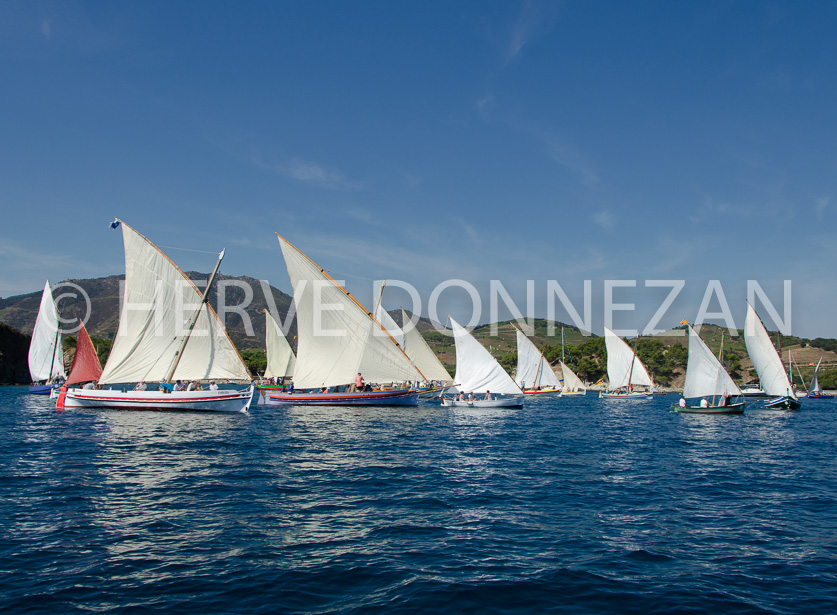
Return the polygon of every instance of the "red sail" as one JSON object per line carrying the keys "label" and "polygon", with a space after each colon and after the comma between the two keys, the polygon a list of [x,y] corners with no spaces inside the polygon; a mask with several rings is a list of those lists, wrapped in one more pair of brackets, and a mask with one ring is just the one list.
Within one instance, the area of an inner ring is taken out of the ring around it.
{"label": "red sail", "polygon": [[78,334],[76,352],[66,384],[70,385],[83,382],[97,381],[102,373],[102,368],[95,349],[84,326],[82,324]]}

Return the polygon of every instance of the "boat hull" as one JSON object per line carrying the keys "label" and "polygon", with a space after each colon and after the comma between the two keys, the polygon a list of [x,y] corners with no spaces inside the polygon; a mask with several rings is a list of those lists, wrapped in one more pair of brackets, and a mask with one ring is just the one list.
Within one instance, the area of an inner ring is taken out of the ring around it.
{"label": "boat hull", "polygon": [[584,396],[586,395],[586,391],[562,391],[560,395],[561,397],[576,396]]}
{"label": "boat hull", "polygon": [[600,395],[601,398],[606,399],[652,399],[653,395],[650,393],[620,393],[602,392]]}
{"label": "boat hull", "polygon": [[402,390],[331,393],[271,393],[267,395],[267,405],[298,405],[355,406],[362,405],[367,406],[418,405],[419,392],[412,389]]}
{"label": "boat hull", "polygon": [[555,389],[547,389],[527,390],[523,390],[524,395],[533,395],[548,394],[561,393],[561,388]]}
{"label": "boat hull", "polygon": [[31,394],[50,395],[55,385],[49,384],[43,385],[33,385],[28,387],[28,392]]}
{"label": "boat hull", "polygon": [[706,414],[743,414],[745,407],[745,402],[740,402],[724,406],[710,406],[706,407],[694,406],[685,406],[685,407],[674,404],[671,407],[672,411],[683,413]]}
{"label": "boat hull", "polygon": [[780,397],[767,400],[764,404],[764,407],[768,409],[776,409],[797,410],[801,408],[801,404],[798,400],[788,397]]}
{"label": "boat hull", "polygon": [[807,395],[808,398],[813,399],[833,399],[834,395],[829,394],[811,393],[809,392]]}
{"label": "boat hull", "polygon": [[103,390],[87,389],[67,389],[63,400],[59,399],[59,407],[66,409],[110,409],[133,410],[173,411],[234,412],[246,412],[252,400],[252,387],[244,391],[226,389],[215,391],[183,391],[164,394],[158,391],[122,391],[110,389]]}
{"label": "boat hull", "polygon": [[502,407],[511,408],[522,408],[524,403],[524,396],[518,395],[508,397],[486,400],[485,399],[472,401],[462,400],[455,400],[448,398],[442,398],[441,406],[448,407],[492,408],[498,408]]}

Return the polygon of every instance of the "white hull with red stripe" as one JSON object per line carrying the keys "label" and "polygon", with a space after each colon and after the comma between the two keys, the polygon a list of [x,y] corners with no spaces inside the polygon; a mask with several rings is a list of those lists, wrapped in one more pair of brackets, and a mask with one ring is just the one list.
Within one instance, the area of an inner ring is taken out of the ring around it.
{"label": "white hull with red stripe", "polygon": [[66,393],[63,405],[65,409],[106,409],[179,411],[240,412],[247,411],[252,400],[252,386],[244,391],[229,389],[213,391],[183,391],[168,393],[156,391],[123,391],[112,389],[99,390],[91,389],[69,389]]}

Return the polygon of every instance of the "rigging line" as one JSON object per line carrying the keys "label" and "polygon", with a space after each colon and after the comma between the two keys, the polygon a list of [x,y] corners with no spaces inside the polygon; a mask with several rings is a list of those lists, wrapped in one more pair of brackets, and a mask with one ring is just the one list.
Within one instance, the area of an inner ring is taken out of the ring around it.
{"label": "rigging line", "polygon": [[187,251],[200,253],[213,254],[217,255],[219,252],[190,249],[171,246],[163,246],[159,246],[159,248],[163,248],[183,251]]}
{"label": "rigging line", "polygon": [[[329,269],[322,269],[330,274],[348,277],[371,282],[381,281],[382,280],[377,280],[360,276],[350,274],[341,272],[334,271]],[[382,282],[386,282],[385,278]]]}

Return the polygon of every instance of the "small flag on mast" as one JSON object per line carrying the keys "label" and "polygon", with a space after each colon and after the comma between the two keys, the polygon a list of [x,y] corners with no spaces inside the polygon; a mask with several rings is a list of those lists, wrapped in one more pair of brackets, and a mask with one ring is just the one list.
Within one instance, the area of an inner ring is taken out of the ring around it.
{"label": "small flag on mast", "polygon": [[113,229],[117,229],[120,225],[121,223],[116,217],[112,223],[110,223],[110,228]]}

